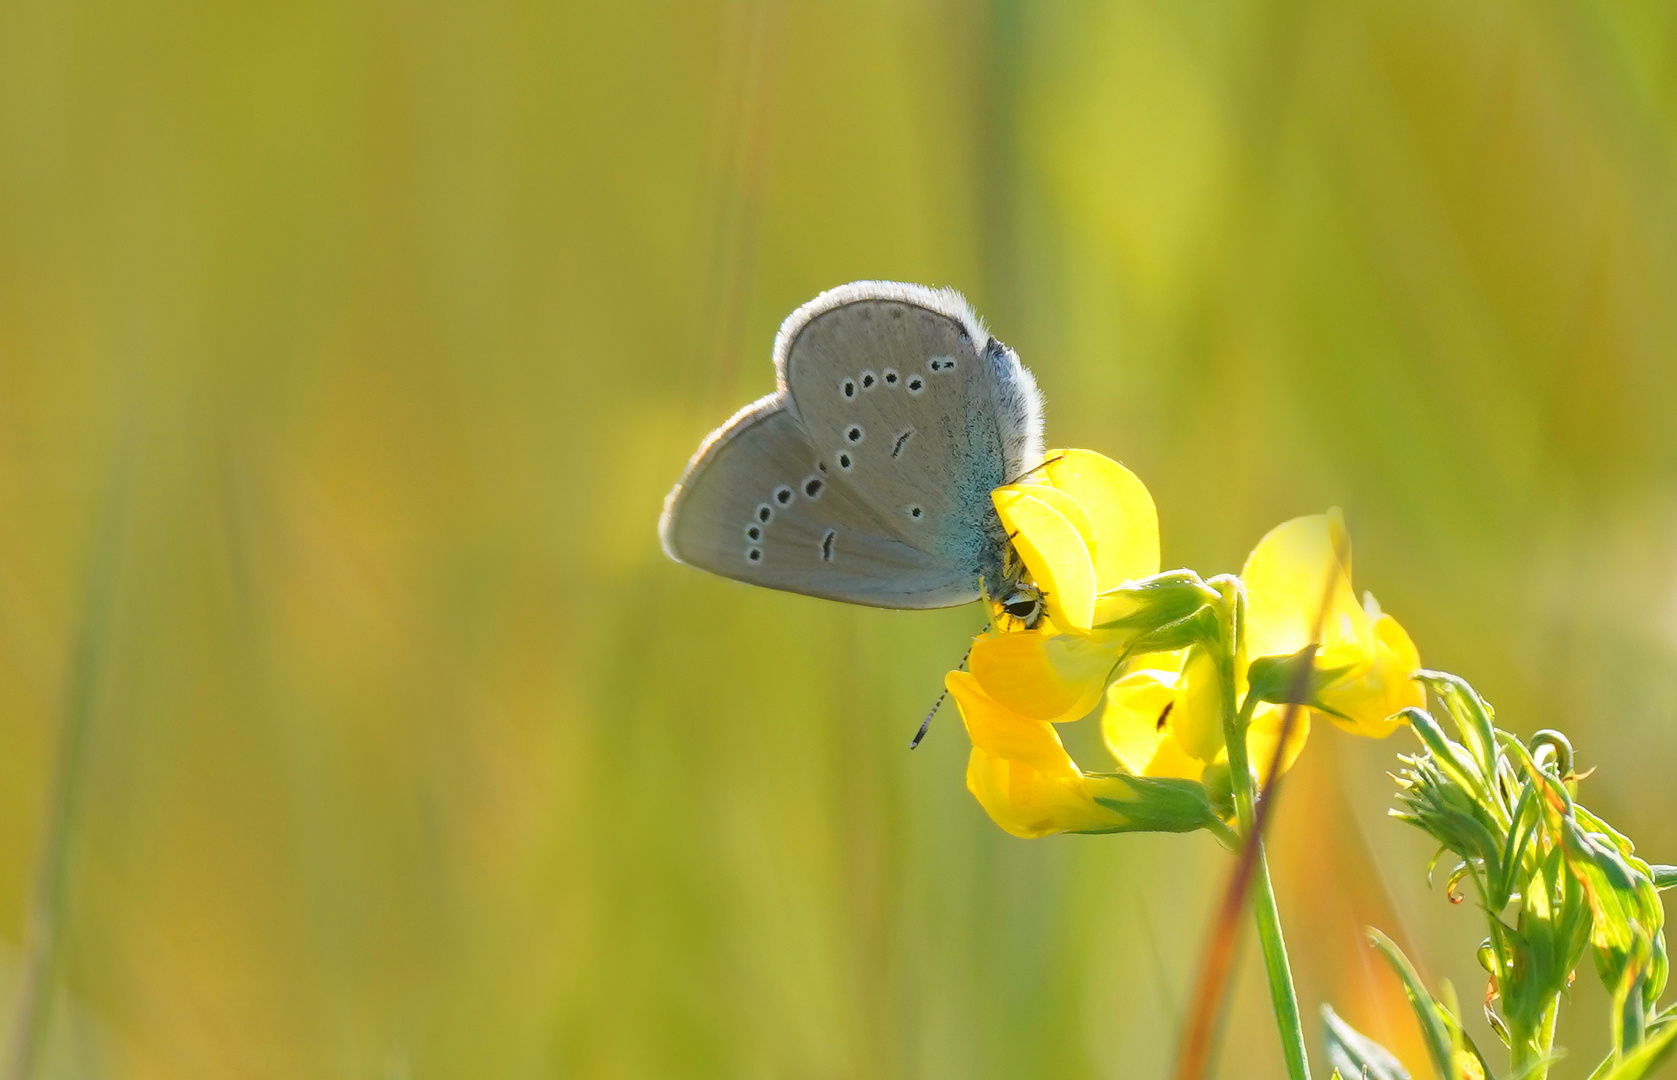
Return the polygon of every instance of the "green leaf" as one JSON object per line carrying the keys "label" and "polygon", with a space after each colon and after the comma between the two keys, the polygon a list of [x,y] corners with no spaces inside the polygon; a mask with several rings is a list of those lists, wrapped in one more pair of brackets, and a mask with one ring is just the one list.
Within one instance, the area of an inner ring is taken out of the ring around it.
{"label": "green leaf", "polygon": [[1496,750],[1493,722],[1494,711],[1465,680],[1447,672],[1424,670],[1416,673],[1415,679],[1433,691],[1443,703],[1455,722],[1464,742],[1483,770],[1489,775],[1494,765]]}
{"label": "green leaf", "polygon": [[1654,1070],[1670,1059],[1677,1044],[1677,1024],[1672,1024],[1664,1027],[1634,1050],[1624,1056],[1615,1067],[1612,1057],[1604,1061],[1591,1075],[1589,1080],[1640,1080],[1653,1074]]}
{"label": "green leaf", "polygon": [[1677,886],[1677,866],[1650,864],[1650,868],[1656,887],[1663,891]]}
{"label": "green leaf", "polygon": [[1410,1080],[1410,1076],[1397,1058],[1377,1042],[1357,1031],[1337,1015],[1329,1005],[1324,1004],[1321,1011],[1324,1023],[1324,1040],[1326,1055],[1337,1076],[1343,1075],[1362,1080]]}
{"label": "green leaf", "polygon": [[1425,1042],[1438,1075],[1445,1080],[1452,1080],[1452,1041],[1449,1023],[1408,959],[1393,941],[1377,929],[1369,928],[1367,932],[1370,939],[1386,958],[1404,985],[1407,996],[1420,1024]]}
{"label": "green leaf", "polygon": [[1414,707],[1407,707],[1400,713],[1443,771],[1458,785],[1477,800],[1488,797],[1486,774],[1467,747],[1450,739],[1430,714]]}

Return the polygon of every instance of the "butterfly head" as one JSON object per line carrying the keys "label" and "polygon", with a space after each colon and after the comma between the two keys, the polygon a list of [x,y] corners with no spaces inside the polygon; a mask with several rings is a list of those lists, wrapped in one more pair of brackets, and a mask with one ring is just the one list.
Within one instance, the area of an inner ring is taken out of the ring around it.
{"label": "butterfly head", "polygon": [[1000,608],[1007,615],[1022,622],[1026,629],[1035,629],[1040,622],[1044,609],[1043,593],[1032,585],[1022,583],[1013,587],[1000,602]]}

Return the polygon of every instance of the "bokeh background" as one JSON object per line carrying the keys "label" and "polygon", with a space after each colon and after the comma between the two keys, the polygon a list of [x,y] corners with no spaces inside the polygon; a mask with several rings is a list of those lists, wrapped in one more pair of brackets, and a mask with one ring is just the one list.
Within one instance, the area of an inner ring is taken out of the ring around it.
{"label": "bokeh background", "polygon": [[[1426,661],[1472,678],[1516,732],[1563,726],[1596,770],[1583,796],[1661,861],[1677,853],[1677,9],[1659,0],[1209,0],[546,3],[436,0],[13,0],[0,6],[0,987],[10,1076],[148,1078],[1139,1078],[1165,1076],[1226,857],[1205,837],[1011,839],[988,823],[961,785],[966,741],[951,710],[912,756],[905,743],[979,619],[976,611],[885,613],[751,590],[666,562],[654,538],[659,503],[702,434],[772,382],[768,347],[779,319],[821,289],[864,276],[957,285],[1034,370],[1047,395],[1050,444],[1096,447],[1136,469],[1160,504],[1166,564],[1232,571],[1264,529],[1291,515],[1344,506],[1356,541],[1357,578],[1412,630]],[[1383,816],[1407,733],[1376,744],[1320,729],[1287,788],[1273,854],[1302,990],[1423,1065],[1406,1007],[1359,937],[1377,922],[1478,1010],[1477,917],[1424,885],[1425,844]],[[1274,1032],[1249,948],[1227,1022],[1222,1077],[1280,1076]],[[1593,973],[1582,975],[1557,1077],[1582,1077],[1605,1041]],[[1068,740],[1097,766],[1090,732]]]}

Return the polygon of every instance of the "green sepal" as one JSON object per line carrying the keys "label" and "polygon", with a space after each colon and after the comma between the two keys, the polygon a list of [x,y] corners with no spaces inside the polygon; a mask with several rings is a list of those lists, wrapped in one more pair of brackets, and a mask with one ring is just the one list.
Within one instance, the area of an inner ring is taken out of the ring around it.
{"label": "green sepal", "polygon": [[1349,719],[1320,703],[1318,699],[1322,689],[1351,670],[1351,665],[1325,669],[1314,666],[1318,646],[1310,645],[1291,655],[1259,657],[1251,661],[1248,668],[1249,695],[1260,701],[1276,704],[1300,704]]}
{"label": "green sepal", "polygon": [[1129,823],[1108,829],[1092,830],[1102,832],[1161,832],[1178,833],[1191,832],[1221,824],[1202,785],[1196,781],[1177,778],[1147,777],[1124,773],[1103,774],[1087,773],[1091,777],[1119,779],[1136,793],[1132,798],[1094,797],[1097,803],[1124,816]]}
{"label": "green sepal", "polygon": [[1105,621],[1095,625],[1094,629],[1103,630],[1133,629],[1148,632],[1191,616],[1199,609],[1220,600],[1220,594],[1191,570],[1182,569],[1162,573],[1123,585],[1098,595],[1096,603],[1110,615]]}
{"label": "green sepal", "polygon": [[1233,774],[1226,760],[1220,760],[1205,767],[1200,778],[1200,782],[1204,789],[1214,812],[1223,820],[1230,820],[1235,817],[1236,811],[1233,787]]}
{"label": "green sepal", "polygon": [[1215,609],[1209,606],[1199,608],[1187,616],[1158,626],[1136,638],[1125,652],[1126,657],[1179,650],[1197,644],[1209,644],[1217,641],[1220,628]]}

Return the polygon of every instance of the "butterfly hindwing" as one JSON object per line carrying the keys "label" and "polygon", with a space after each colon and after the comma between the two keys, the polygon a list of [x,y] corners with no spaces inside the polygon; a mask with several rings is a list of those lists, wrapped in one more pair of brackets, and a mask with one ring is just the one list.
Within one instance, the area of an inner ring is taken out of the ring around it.
{"label": "butterfly hindwing", "polygon": [[667,501],[659,528],[666,552],[673,558],[726,577],[778,589],[849,602],[897,608],[945,607],[975,599],[976,591],[963,569],[914,545],[893,522],[885,521],[829,464],[824,472],[805,429],[778,392],[743,410],[705,441]]}
{"label": "butterfly hindwing", "polygon": [[1040,400],[1033,380],[1010,350],[992,338],[958,293],[896,283],[860,282],[824,293],[788,318],[777,339],[776,360],[785,387],[820,459],[850,483],[884,520],[896,522],[910,542],[977,575],[995,573],[1003,538],[990,499],[991,490],[1016,478],[1040,460]]}

